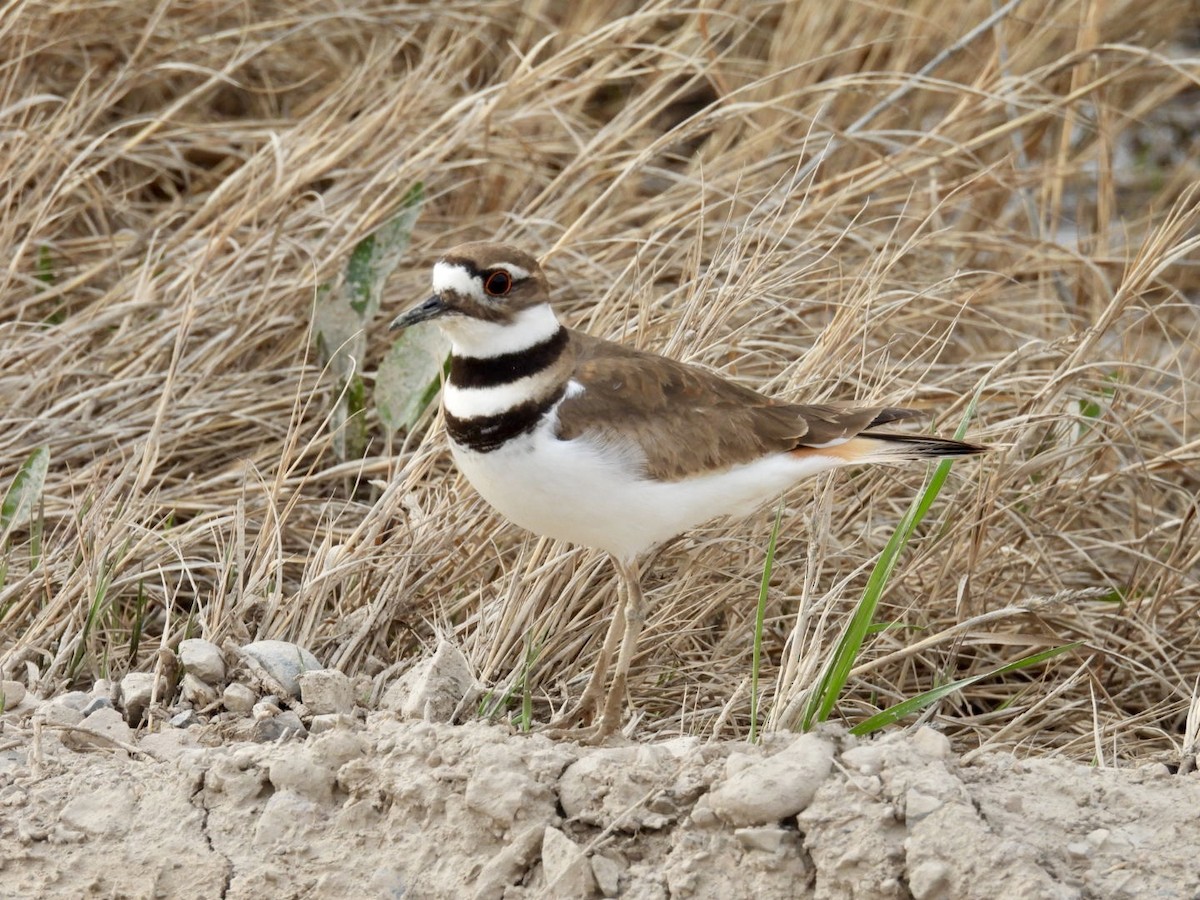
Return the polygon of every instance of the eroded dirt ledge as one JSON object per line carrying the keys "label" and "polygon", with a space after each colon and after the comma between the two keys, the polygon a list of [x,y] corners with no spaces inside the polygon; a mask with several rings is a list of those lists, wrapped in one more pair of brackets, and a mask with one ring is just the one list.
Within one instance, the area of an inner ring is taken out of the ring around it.
{"label": "eroded dirt ledge", "polygon": [[46,726],[7,738],[1,757],[0,892],[6,897],[315,897],[502,898],[614,896],[631,898],[830,897],[961,898],[1192,897],[1199,895],[1200,777],[1170,775],[1163,766],[1119,771],[993,753],[963,766],[943,736],[927,728],[866,743],[838,734],[769,736],[762,747],[681,739],[665,743],[591,748],[489,726],[402,722],[390,713],[374,713],[364,725],[270,743],[233,742],[203,748],[195,730],[168,729],[116,748],[72,739],[73,731]]}

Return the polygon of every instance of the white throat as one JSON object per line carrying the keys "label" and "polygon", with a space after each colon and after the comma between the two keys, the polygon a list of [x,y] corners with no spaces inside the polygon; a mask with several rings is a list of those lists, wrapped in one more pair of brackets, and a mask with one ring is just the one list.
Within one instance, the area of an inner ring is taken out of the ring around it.
{"label": "white throat", "polygon": [[459,315],[449,315],[437,321],[451,342],[452,351],[455,355],[476,358],[487,358],[522,351],[545,341],[557,333],[561,326],[549,305],[544,303],[520,311],[507,323],[490,322]]}

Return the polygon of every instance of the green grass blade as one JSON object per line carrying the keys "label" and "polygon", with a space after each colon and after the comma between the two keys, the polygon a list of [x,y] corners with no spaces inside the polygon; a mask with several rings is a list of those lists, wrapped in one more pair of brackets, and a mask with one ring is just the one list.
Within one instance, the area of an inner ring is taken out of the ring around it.
{"label": "green grass blade", "polygon": [[[822,675],[806,706],[801,726],[803,730],[809,730],[817,723],[827,720],[841,695],[850,673],[857,662],[865,639],[871,628],[876,610],[901,554],[913,533],[935,501],[953,465],[953,459],[944,459],[937,465],[930,480],[915,500],[891,536],[869,577],[866,588]],[[955,433],[955,439],[961,440],[973,417],[979,396],[978,391],[969,404],[963,419]]]}
{"label": "green grass blade", "polygon": [[[857,661],[864,640],[872,624],[875,612],[901,552],[904,548],[913,529],[919,521],[918,504],[914,504],[891,536],[869,577],[867,585],[851,619],[841,637],[806,710],[802,728],[807,731],[816,722],[825,721],[839,698],[851,671]],[[932,481],[926,488],[925,494],[935,485]]]}
{"label": "green grass blade", "polygon": [[528,733],[532,728],[533,719],[531,675],[541,652],[543,640],[539,638],[535,640],[531,632],[526,634],[524,658],[520,678],[521,707],[518,722],[518,728],[523,733]]}
{"label": "green grass blade", "polygon": [[953,693],[985,679],[995,677],[1039,664],[1081,646],[1084,641],[1077,641],[1028,656],[981,674],[956,680],[924,692],[885,709],[852,727],[849,733],[860,736],[867,735],[886,727],[927,706]]}
{"label": "green grass blade", "polygon": [[50,246],[43,244],[38,247],[35,278],[48,287],[53,286],[56,281],[53,256]]}
{"label": "green grass blade", "polygon": [[130,635],[128,661],[132,667],[136,664],[137,656],[146,621],[146,610],[149,599],[144,584],[144,580],[139,579],[138,586],[130,628]]}

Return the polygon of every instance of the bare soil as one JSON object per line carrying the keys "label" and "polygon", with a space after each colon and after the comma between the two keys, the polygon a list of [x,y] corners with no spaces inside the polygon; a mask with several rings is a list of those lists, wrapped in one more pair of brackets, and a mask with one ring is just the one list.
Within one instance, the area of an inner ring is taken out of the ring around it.
{"label": "bare soil", "polygon": [[1124,898],[1200,896],[1195,809],[1200,808],[1200,777],[1172,775],[1154,763],[1132,770],[1095,768],[1055,759],[1022,760],[998,751],[965,762],[942,735],[927,728],[866,743],[831,731],[818,736],[770,735],[763,746],[683,738],[659,743],[591,748],[479,724],[457,726],[401,721],[389,713],[375,713],[356,726],[274,743],[222,740],[215,728],[168,729],[117,748],[68,728],[9,729],[0,758],[0,897],[385,897],[398,898],[667,897]]}

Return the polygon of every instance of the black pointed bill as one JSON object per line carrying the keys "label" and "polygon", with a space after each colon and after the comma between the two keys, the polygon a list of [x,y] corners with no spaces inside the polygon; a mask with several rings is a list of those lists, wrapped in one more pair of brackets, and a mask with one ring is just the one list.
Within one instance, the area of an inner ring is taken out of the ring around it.
{"label": "black pointed bill", "polygon": [[393,320],[388,330],[401,330],[422,322],[437,318],[446,313],[450,310],[439,295],[433,295],[418,305],[403,313]]}

